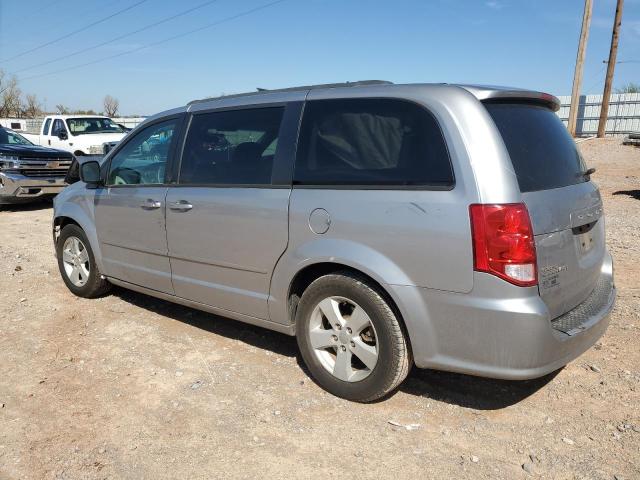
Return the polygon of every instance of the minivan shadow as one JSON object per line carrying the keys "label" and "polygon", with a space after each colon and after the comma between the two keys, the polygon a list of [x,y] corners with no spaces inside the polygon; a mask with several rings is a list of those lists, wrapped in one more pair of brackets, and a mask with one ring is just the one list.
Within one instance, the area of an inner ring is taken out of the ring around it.
{"label": "minivan shadow", "polygon": [[626,195],[631,197],[637,200],[640,200],[640,189],[635,189],[637,190],[624,190],[613,192],[613,195]]}
{"label": "minivan shadow", "polygon": [[449,372],[413,368],[409,376],[401,386],[400,390],[407,393],[463,407],[479,410],[498,410],[518,403],[538,391],[552,381],[561,370],[557,370],[545,376],[533,380],[515,381],[493,379]]}
{"label": "minivan shadow", "polygon": [[270,351],[277,354],[289,357],[296,357],[298,353],[295,338],[263,328],[219,316],[163,300],[122,288],[114,287],[112,294],[124,301],[152,312],[195,327],[214,334],[241,341],[254,347]]}
{"label": "minivan shadow", "polygon": [[53,207],[51,200],[44,199],[40,200],[36,200],[32,202],[19,203],[5,204],[0,204],[0,212],[13,212],[32,211],[50,209]]}
{"label": "minivan shadow", "polygon": [[[408,377],[400,387],[400,391],[413,395],[477,410],[494,410],[504,408],[517,403],[536,392],[552,380],[560,370],[538,379],[525,381],[509,381],[490,379],[439,371],[413,368]],[[190,325],[208,332],[243,342],[251,346],[291,358],[295,357],[299,366],[312,381],[313,380],[299,353],[295,338],[259,327],[225,318],[118,287],[114,287],[112,294],[126,302],[152,312]]]}

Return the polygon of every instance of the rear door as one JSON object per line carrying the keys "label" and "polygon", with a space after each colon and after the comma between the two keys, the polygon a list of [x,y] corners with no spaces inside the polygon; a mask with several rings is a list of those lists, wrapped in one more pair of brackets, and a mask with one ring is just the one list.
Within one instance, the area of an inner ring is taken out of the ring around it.
{"label": "rear door", "polygon": [[291,167],[293,160],[292,146],[300,110],[300,104],[290,104],[226,110],[216,110],[195,114],[191,120],[183,151],[178,184],[170,189],[167,198],[167,235],[173,282],[176,295],[196,302],[263,319],[268,318],[268,298],[271,275],[277,261],[287,247],[288,237],[288,213]]}
{"label": "rear door", "polygon": [[165,227],[165,200],[167,192],[166,168],[174,154],[181,117],[174,117],[146,127],[128,140],[111,158],[107,178],[107,186],[96,193],[95,204],[96,225],[106,275],[165,293],[173,293]]}
{"label": "rear door", "polygon": [[605,239],[602,203],[598,188],[585,173],[586,167],[574,141],[556,114],[545,106],[517,103],[487,103],[486,106],[501,134],[510,156],[524,200],[530,214],[534,231],[538,263],[540,293],[554,318],[575,307],[587,298],[596,286],[605,254]]}

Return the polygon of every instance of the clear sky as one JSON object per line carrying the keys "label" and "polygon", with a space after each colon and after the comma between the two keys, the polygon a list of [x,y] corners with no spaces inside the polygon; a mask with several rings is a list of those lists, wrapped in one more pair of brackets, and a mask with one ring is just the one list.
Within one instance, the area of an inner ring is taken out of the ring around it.
{"label": "clear sky", "polygon": [[[285,0],[259,9],[275,0],[219,0],[177,18],[132,35],[125,34],[207,2],[203,0],[147,0],[135,6],[140,0],[0,0],[0,68],[17,75],[23,92],[35,93],[50,111],[59,103],[74,108],[102,110],[102,98],[108,93],[120,100],[121,114],[151,114],[183,104],[191,99],[267,88],[368,79],[386,79],[397,83],[426,82],[477,83],[515,86],[543,90],[558,95],[570,95],[584,0]],[[594,0],[592,27],[587,50],[583,93],[601,93],[616,0]],[[614,86],[640,81],[640,0],[626,0],[618,58]],[[217,25],[162,43],[158,42],[221,21]],[[44,66],[40,64],[81,50],[88,50]],[[133,7],[104,21],[100,21],[128,7]],[[26,54],[11,58],[47,43],[51,43]],[[94,61],[98,62],[77,68],[71,67]],[[72,33],[94,23],[84,31]]]}

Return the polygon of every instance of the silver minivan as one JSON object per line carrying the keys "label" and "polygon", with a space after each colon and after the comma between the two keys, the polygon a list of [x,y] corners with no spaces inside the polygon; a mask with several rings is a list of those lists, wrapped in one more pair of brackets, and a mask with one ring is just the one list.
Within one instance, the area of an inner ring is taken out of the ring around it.
{"label": "silver minivan", "polygon": [[105,294],[112,284],[298,337],[301,354],[316,382],[331,393],[354,401],[369,402],[385,396],[400,384],[413,366],[505,379],[529,379],[550,373],[582,354],[604,334],[615,297],[612,260],[606,249],[601,196],[571,137],[555,113],[560,102],[552,95],[519,89],[439,84],[398,85],[372,81],[267,91],[202,100],[151,117],[127,135],[101,162],[87,161],[80,168],[81,179],[56,197],[53,223],[55,247],[62,278],[72,293],[86,298]]}

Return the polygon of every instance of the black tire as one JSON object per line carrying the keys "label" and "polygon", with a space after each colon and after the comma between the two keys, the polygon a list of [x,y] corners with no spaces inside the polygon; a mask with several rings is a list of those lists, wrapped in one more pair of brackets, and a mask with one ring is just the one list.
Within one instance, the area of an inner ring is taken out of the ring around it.
{"label": "black tire", "polygon": [[[317,279],[304,291],[296,310],[296,324],[297,342],[303,358],[314,379],[322,388],[339,397],[358,402],[372,402],[385,396],[398,387],[408,374],[412,363],[411,352],[401,324],[396,314],[384,297],[366,278],[348,271],[325,275]],[[363,309],[369,317],[375,331],[378,360],[375,366],[366,377],[358,381],[344,381],[333,375],[319,360],[311,343],[309,331],[312,315],[317,305],[323,300],[331,296],[345,298],[354,302]]]}
{"label": "black tire", "polygon": [[[102,278],[95,262],[95,258],[89,242],[83,230],[78,226],[74,224],[68,224],[61,231],[56,244],[56,255],[61,276],[68,289],[77,296],[87,298],[95,298],[103,295],[110,290],[111,285],[107,280]],[[81,286],[74,285],[65,270],[63,258],[63,248],[66,242],[70,237],[74,237],[78,238],[86,249],[88,256],[89,273],[87,281]]]}

